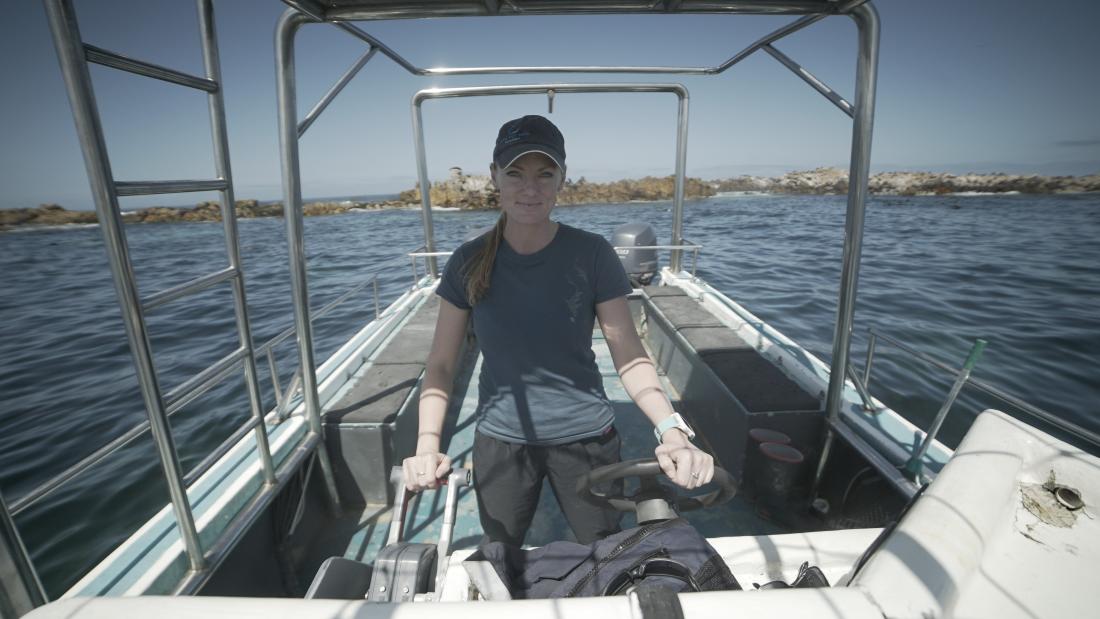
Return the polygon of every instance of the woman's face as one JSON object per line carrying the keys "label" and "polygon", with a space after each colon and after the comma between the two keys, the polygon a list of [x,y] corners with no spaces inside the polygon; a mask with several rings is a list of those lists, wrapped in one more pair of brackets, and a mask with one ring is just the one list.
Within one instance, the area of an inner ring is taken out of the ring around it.
{"label": "woman's face", "polygon": [[495,165],[491,166],[493,180],[500,192],[500,203],[510,222],[521,224],[536,224],[548,221],[550,213],[555,205],[557,193],[563,184],[563,174],[552,159],[540,153],[529,153],[520,157],[507,167],[499,170]]}

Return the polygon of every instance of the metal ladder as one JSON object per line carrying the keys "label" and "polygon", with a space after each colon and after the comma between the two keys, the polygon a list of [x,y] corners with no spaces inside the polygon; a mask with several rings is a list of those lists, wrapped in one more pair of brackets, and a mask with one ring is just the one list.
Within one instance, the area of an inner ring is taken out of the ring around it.
{"label": "metal ladder", "polygon": [[[249,321],[240,256],[218,51],[215,32],[212,0],[197,0],[205,77],[197,77],[86,44],[82,40],[71,0],[43,0],[73,113],[129,343],[148,418],[193,576],[206,572],[210,564],[201,545],[167,417],[243,367],[252,416],[238,434],[242,437],[252,430],[257,445],[264,483],[261,493],[274,494],[278,482],[263,418],[264,412]],[[88,62],[207,92],[217,178],[212,180],[117,181],[112,173],[88,67]],[[118,197],[198,191],[219,191],[228,262],[225,268],[142,298],[137,290],[119,205]],[[235,350],[165,394],[161,391],[155,368],[144,315],[162,306],[225,282],[231,283],[239,342]],[[323,464],[328,464],[322,441],[310,434],[311,443],[318,446]],[[329,467],[324,466],[331,499],[336,500]],[[206,469],[214,463],[209,457],[197,468]],[[95,463],[85,461],[72,468],[81,469]],[[44,490],[37,498],[61,484],[63,480]],[[225,547],[218,539],[211,547]],[[144,432],[142,426],[131,433]],[[186,478],[195,479],[194,471]]]}

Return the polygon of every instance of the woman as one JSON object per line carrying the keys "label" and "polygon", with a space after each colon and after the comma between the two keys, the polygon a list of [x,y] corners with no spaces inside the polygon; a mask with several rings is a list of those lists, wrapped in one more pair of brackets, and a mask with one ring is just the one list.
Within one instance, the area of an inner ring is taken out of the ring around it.
{"label": "woman", "polygon": [[448,262],[436,293],[443,298],[419,401],[419,429],[416,454],[403,462],[406,485],[411,492],[435,487],[451,468],[450,458],[439,452],[441,430],[462,342],[471,317],[483,357],[479,386],[478,422],[473,455],[480,520],[488,539],[521,546],[536,509],[543,478],[547,478],[578,541],[585,544],[618,531],[619,513],[592,506],[575,496],[576,479],[594,468],[619,461],[619,440],[591,346],[593,323],[597,318],[626,391],[656,428],[660,443],[654,452],[666,476],[689,490],[712,480],[713,457],[691,445],[692,431],[674,411],[636,332],[626,298],[632,288],[612,247],[600,236],[552,221],[550,215],[565,178],[565,151],[562,133],[542,116],[527,116],[505,123],[499,131],[489,171],[500,194],[501,215],[493,230],[461,246]]}

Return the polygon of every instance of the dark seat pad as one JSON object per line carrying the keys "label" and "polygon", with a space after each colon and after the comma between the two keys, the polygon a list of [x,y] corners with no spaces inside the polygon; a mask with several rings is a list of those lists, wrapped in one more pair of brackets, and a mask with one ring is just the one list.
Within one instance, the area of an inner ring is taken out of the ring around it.
{"label": "dark seat pad", "polygon": [[423,366],[419,364],[386,364],[373,366],[365,375],[354,379],[348,391],[325,413],[325,422],[330,423],[339,423],[343,425],[392,422],[411,391],[416,385],[423,370]]}

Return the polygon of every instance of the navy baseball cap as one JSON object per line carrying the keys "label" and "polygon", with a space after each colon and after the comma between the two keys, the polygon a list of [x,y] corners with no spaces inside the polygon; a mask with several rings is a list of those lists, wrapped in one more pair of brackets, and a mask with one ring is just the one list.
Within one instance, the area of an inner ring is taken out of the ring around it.
{"label": "navy baseball cap", "polygon": [[505,168],[523,155],[533,152],[541,153],[551,158],[564,173],[565,167],[565,155],[564,138],[556,126],[544,117],[537,115],[528,115],[507,122],[500,128],[493,154],[493,160],[499,170]]}

